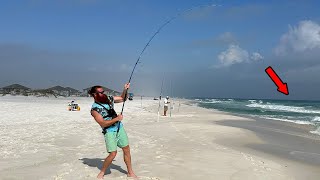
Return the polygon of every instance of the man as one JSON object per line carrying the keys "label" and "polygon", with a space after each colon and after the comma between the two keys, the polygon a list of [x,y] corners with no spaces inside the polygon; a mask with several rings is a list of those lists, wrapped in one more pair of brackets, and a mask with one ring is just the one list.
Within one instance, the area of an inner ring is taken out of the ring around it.
{"label": "man", "polygon": [[[120,103],[127,99],[125,99],[127,90],[129,89],[130,85],[129,83],[125,84],[123,92],[121,96],[108,96],[104,94],[103,86],[93,86],[88,93],[93,97],[95,102],[92,104],[91,114],[97,123],[100,125],[103,130],[107,151],[109,154],[105,159],[103,166],[100,172],[97,177],[99,179],[103,179],[106,170],[116,156],[117,152],[117,146],[123,149],[124,161],[127,167],[128,174],[126,175],[129,177],[137,178],[132,169],[131,160],[130,149],[127,135],[125,131],[121,122],[123,115],[117,115],[113,108],[114,108],[114,103]],[[117,130],[119,126],[119,131]]]}
{"label": "man", "polygon": [[164,98],[164,116],[166,116],[166,111],[167,113],[169,102],[170,104],[169,100],[169,96],[166,96],[165,100]]}

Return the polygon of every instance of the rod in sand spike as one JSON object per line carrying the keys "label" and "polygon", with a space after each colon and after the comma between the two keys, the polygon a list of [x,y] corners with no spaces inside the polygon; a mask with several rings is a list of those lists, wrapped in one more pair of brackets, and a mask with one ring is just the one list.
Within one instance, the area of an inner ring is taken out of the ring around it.
{"label": "rod in sand spike", "polygon": [[161,88],[159,99],[158,112],[158,116],[157,120],[159,123],[160,109],[161,103],[160,103],[162,95],[163,86],[164,78],[166,76],[163,76]]}
{"label": "rod in sand spike", "polygon": [[170,87],[171,93],[170,93],[172,97],[171,96],[171,101],[169,107],[170,107],[170,117],[171,119],[172,111],[172,103],[171,102],[173,102],[172,96],[173,98],[172,91],[172,80],[170,80]]}
{"label": "rod in sand spike", "polygon": [[[150,43],[154,38],[161,30],[162,29],[172,21],[182,14],[192,10],[196,8],[207,7],[213,7],[217,5],[211,4],[209,5],[203,5],[191,8],[186,10],[179,13],[175,16],[166,21],[164,24],[162,24],[152,36],[144,47],[139,56],[135,64],[130,76],[128,83],[130,83],[135,69],[141,58],[141,57],[146,49],[149,45]],[[122,107],[121,114],[123,114],[124,107],[126,98],[127,98],[127,92],[128,90],[126,88],[125,96]],[[120,123],[118,123],[117,130],[117,134],[119,131],[120,127]]]}

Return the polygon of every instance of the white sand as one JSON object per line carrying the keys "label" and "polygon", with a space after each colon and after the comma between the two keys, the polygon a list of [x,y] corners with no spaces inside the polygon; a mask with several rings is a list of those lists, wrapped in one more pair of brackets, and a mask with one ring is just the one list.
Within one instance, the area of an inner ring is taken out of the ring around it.
{"label": "white sand", "polygon": [[[177,103],[171,117],[161,117],[157,123],[157,113],[158,101],[150,100],[143,100],[142,107],[140,98],[126,103],[123,122],[129,138],[131,148],[133,168],[136,174],[142,179],[200,179],[279,179],[296,179],[289,174],[284,166],[265,157],[257,157],[245,152],[241,152],[215,143],[220,139],[225,138],[245,139],[256,143],[261,141],[252,133],[238,128],[228,127],[214,124],[213,122],[228,119],[244,119],[239,117],[224,114],[220,112],[208,110],[182,103],[178,113],[178,105]],[[107,155],[103,138],[100,127],[93,119],[90,114],[90,109],[92,102],[92,98],[75,98],[81,107],[81,112],[67,112],[67,104],[73,98],[57,98],[16,97],[6,96],[0,98],[0,179],[95,179],[103,160]],[[111,166],[111,174],[107,172],[105,179],[126,179],[126,167],[123,161],[121,149],[119,149],[117,157]],[[123,104],[117,104],[115,108],[119,112]]]}

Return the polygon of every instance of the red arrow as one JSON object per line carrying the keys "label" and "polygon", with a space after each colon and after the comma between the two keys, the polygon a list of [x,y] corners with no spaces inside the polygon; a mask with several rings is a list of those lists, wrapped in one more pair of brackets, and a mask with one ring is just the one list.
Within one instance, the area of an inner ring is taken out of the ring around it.
{"label": "red arrow", "polygon": [[290,94],[289,93],[287,83],[283,83],[282,81],[276,73],[272,68],[271,66],[270,66],[266,68],[265,71],[268,75],[278,88],[277,90],[282,93],[286,95]]}

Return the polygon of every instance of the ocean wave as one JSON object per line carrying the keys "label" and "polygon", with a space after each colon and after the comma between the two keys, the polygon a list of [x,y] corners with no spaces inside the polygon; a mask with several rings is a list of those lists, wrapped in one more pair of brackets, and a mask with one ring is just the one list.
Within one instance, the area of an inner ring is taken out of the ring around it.
{"label": "ocean wave", "polygon": [[298,113],[315,114],[320,114],[320,111],[314,110],[308,110],[303,107],[290,106],[280,105],[270,104],[252,103],[254,104],[249,104],[245,106],[255,108],[260,108],[264,109],[281,111],[294,112]]}
{"label": "ocean wave", "polygon": [[320,122],[320,117],[318,116],[317,116],[313,118],[312,122]]}
{"label": "ocean wave", "polygon": [[297,120],[293,120],[281,118],[277,118],[268,116],[262,116],[262,117],[267,119],[281,121],[294,123],[298,124],[311,125],[315,125],[315,124],[309,121]]}
{"label": "ocean wave", "polygon": [[206,104],[220,103],[223,103],[227,101],[225,101],[214,99],[205,99],[205,101],[200,100],[199,102]]}
{"label": "ocean wave", "polygon": [[257,102],[258,101],[259,104],[263,104],[263,100],[251,100],[247,100],[252,104],[256,104]]}
{"label": "ocean wave", "polygon": [[315,134],[320,135],[320,127],[319,127],[314,131],[311,131],[309,132]]}
{"label": "ocean wave", "polygon": [[191,106],[199,106],[199,103],[192,103]]}

